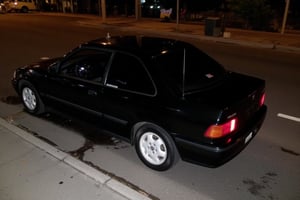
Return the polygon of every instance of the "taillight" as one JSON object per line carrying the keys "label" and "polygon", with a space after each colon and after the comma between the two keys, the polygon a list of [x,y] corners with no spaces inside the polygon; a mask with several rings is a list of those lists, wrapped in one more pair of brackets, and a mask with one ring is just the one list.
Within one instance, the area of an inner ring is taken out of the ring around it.
{"label": "taillight", "polygon": [[263,93],[260,99],[259,105],[262,106],[264,104],[265,100],[265,93]]}
{"label": "taillight", "polygon": [[205,137],[212,138],[219,138],[227,135],[234,132],[237,128],[237,118],[235,118],[223,124],[215,125],[211,125],[207,130],[205,133]]}

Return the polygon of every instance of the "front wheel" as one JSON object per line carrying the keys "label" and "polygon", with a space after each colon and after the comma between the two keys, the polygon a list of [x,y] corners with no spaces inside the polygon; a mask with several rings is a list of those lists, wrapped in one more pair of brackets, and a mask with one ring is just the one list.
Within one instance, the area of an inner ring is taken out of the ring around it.
{"label": "front wheel", "polygon": [[176,151],[175,146],[170,136],[162,129],[153,125],[145,125],[138,129],[136,136],[135,147],[137,154],[144,164],[151,168],[155,170],[162,171],[168,170],[174,164]]}
{"label": "front wheel", "polygon": [[22,81],[20,85],[20,88],[21,98],[26,111],[32,114],[36,114],[37,115],[43,113],[45,110],[44,105],[38,93],[34,87],[28,82],[26,81]]}

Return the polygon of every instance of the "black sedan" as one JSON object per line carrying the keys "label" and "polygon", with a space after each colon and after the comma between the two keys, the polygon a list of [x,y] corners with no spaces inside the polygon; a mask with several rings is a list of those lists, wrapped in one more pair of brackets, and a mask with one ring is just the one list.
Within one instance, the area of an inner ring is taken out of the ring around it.
{"label": "black sedan", "polygon": [[264,120],[267,110],[264,104],[265,94],[265,80],[225,70],[220,64],[200,50],[189,43],[166,38],[160,38],[141,36],[121,36],[119,37],[109,37],[98,39],[84,43],[60,58],[48,59],[19,68],[15,71],[12,83],[15,89],[21,97],[26,111],[36,115],[46,112],[47,107],[54,107],[79,114],[94,124],[104,126],[106,130],[115,135],[134,145],[140,159],[150,168],[161,171],[169,169],[179,158],[191,162],[211,167],[216,167],[228,161],[240,152],[258,132]]}

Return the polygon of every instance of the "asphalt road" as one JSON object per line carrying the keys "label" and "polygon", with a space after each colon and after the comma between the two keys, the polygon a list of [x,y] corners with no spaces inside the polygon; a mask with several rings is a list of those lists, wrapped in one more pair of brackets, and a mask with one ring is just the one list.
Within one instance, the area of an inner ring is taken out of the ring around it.
{"label": "asphalt road", "polygon": [[[152,171],[144,166],[139,160],[131,146],[114,138],[99,136],[94,129],[85,125],[80,126],[73,120],[53,114],[46,115],[41,118],[31,116],[23,112],[20,105],[7,105],[7,109],[0,110],[0,115],[9,118],[15,123],[35,132],[38,136],[65,151],[70,152],[87,162],[96,167],[116,175],[161,199],[223,199],[274,199],[293,200],[300,199],[300,123],[283,117],[289,116],[300,118],[300,64],[299,55],[295,54],[255,48],[249,48],[233,45],[182,38],[193,43],[215,58],[228,69],[263,78],[267,81],[267,96],[266,100],[269,110],[266,120],[260,132],[244,151],[228,163],[216,169],[206,168],[181,161],[169,171],[163,172]],[[16,95],[10,84],[10,79],[15,68],[34,61],[42,57],[54,57],[62,55],[80,43],[98,37],[104,36],[108,30],[104,30],[99,27],[85,27],[76,23],[81,17],[61,17],[31,14],[8,14],[0,16],[0,98]],[[129,32],[121,33],[116,29],[111,29],[110,34],[130,34]],[[85,151],[81,151],[83,147],[87,147]]]}

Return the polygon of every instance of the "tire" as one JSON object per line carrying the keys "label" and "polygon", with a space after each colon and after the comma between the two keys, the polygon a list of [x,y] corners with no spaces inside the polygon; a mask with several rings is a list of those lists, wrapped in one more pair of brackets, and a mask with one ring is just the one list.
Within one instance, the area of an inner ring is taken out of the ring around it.
{"label": "tire", "polygon": [[45,112],[45,108],[44,104],[41,99],[37,91],[32,84],[27,81],[21,81],[19,85],[20,85],[20,91],[21,99],[26,111],[31,114],[39,115]]}
{"label": "tire", "polygon": [[171,137],[170,137],[166,131],[159,127],[151,124],[146,124],[139,128],[137,131],[135,139],[135,148],[138,155],[142,162],[147,166],[152,169],[159,171],[164,171],[170,169],[176,161],[177,153],[176,148]]}
{"label": "tire", "polygon": [[21,12],[24,13],[28,13],[29,9],[25,6],[24,5],[21,9]]}

